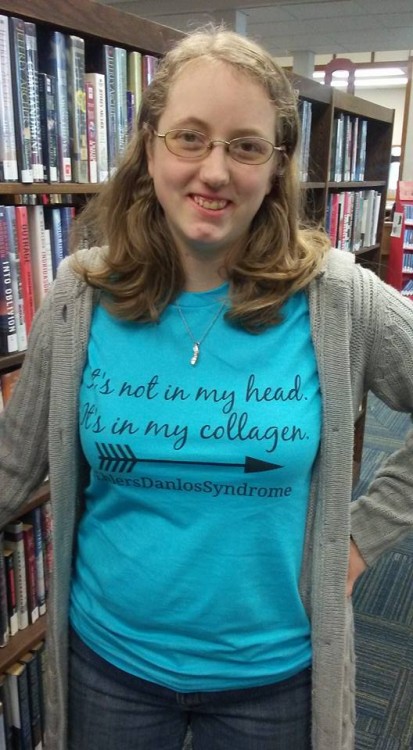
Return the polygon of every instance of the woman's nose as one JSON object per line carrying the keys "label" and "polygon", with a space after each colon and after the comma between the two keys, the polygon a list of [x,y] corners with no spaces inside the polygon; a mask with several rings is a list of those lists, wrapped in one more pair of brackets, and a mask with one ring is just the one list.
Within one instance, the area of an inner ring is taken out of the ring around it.
{"label": "woman's nose", "polygon": [[207,154],[202,161],[200,168],[200,178],[206,183],[214,187],[221,186],[229,183],[230,176],[230,164],[231,158],[227,152],[225,144],[220,143],[216,143]]}

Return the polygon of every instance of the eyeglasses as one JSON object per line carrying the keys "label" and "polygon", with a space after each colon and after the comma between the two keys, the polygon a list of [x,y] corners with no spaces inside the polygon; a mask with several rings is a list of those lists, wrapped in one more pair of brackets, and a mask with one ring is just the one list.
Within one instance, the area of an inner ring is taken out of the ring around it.
{"label": "eyeglasses", "polygon": [[220,139],[210,139],[204,133],[188,129],[172,129],[163,134],[153,131],[156,136],[164,140],[165,145],[172,154],[185,159],[195,160],[204,158],[216,144],[222,144],[229,155],[237,162],[250,165],[260,165],[269,161],[275,151],[285,152],[285,146],[276,146],[269,141],[258,136],[244,136],[227,141]]}

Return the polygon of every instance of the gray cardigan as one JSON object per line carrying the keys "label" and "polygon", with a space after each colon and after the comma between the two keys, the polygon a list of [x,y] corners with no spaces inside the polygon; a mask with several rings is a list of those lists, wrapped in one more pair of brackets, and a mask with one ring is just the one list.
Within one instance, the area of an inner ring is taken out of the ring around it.
{"label": "gray cardigan", "polygon": [[[301,584],[302,598],[311,620],[313,649],[313,750],[351,750],[354,745],[354,677],[353,622],[351,606],[345,595],[350,532],[368,565],[406,533],[413,522],[413,433],[409,437],[404,448],[393,455],[378,473],[367,494],[351,504],[354,423],[363,394],[368,388],[392,408],[413,413],[413,306],[373,274],[354,264],[352,256],[341,251],[331,251],[322,272],[309,286],[311,323],[323,400],[323,423],[321,443],[313,474]],[[31,492],[49,472],[54,528],[54,567],[48,604],[47,731],[47,750],[67,750],[67,636],[70,578],[76,521],[82,508],[82,491],[87,479],[87,468],[78,443],[78,392],[87,346],[91,312],[99,295],[75,276],[68,261],[61,263],[57,279],[36,318],[29,341],[29,349],[15,393],[0,421],[0,526],[17,512]],[[99,250],[86,251],[91,259],[99,258]]]}

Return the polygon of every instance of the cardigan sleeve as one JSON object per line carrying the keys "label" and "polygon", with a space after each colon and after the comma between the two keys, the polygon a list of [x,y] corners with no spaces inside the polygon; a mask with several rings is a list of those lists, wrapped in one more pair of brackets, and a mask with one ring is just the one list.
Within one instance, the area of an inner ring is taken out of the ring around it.
{"label": "cardigan sleeve", "polygon": [[[413,305],[392,288],[382,282],[372,274],[368,274],[368,283],[363,285],[363,293],[368,295],[367,302],[360,307],[366,310],[364,320],[360,322],[372,341],[368,349],[369,355],[366,364],[366,387],[391,408],[413,414]],[[413,529],[413,429],[408,434],[402,448],[391,455],[380,467],[364,495],[352,503],[352,536],[367,564],[372,564],[384,551],[392,546],[403,536]]]}
{"label": "cardigan sleeve", "polygon": [[29,338],[28,347],[17,383],[12,396],[5,409],[0,416],[0,526],[7,522],[12,515],[16,514],[31,492],[40,484],[47,474],[48,464],[48,421],[50,386],[50,375],[52,328],[51,317],[53,293],[52,289],[34,319]]}

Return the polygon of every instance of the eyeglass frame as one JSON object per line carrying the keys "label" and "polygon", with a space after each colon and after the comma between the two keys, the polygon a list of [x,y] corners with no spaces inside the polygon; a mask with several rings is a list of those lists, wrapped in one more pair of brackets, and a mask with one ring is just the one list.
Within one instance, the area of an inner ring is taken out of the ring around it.
{"label": "eyeglass frame", "polygon": [[[234,161],[249,166],[260,166],[269,162],[276,151],[283,153],[287,152],[285,145],[277,146],[270,141],[260,136],[250,135],[252,136],[241,136],[227,141],[223,139],[209,139],[205,147],[205,152],[197,156],[185,156],[178,154],[171,150],[167,143],[166,138],[170,132],[186,132],[195,133],[208,139],[205,133],[191,128],[174,128],[166,131],[163,135],[151,127],[153,134],[159,138],[164,139],[164,143],[168,151],[179,158],[191,161],[201,160],[209,153],[216,144],[220,144],[225,146],[225,150]],[[234,157],[229,150],[230,144],[246,138],[253,138],[265,142],[272,146],[272,151],[264,161],[256,162],[252,162],[242,161]]]}

